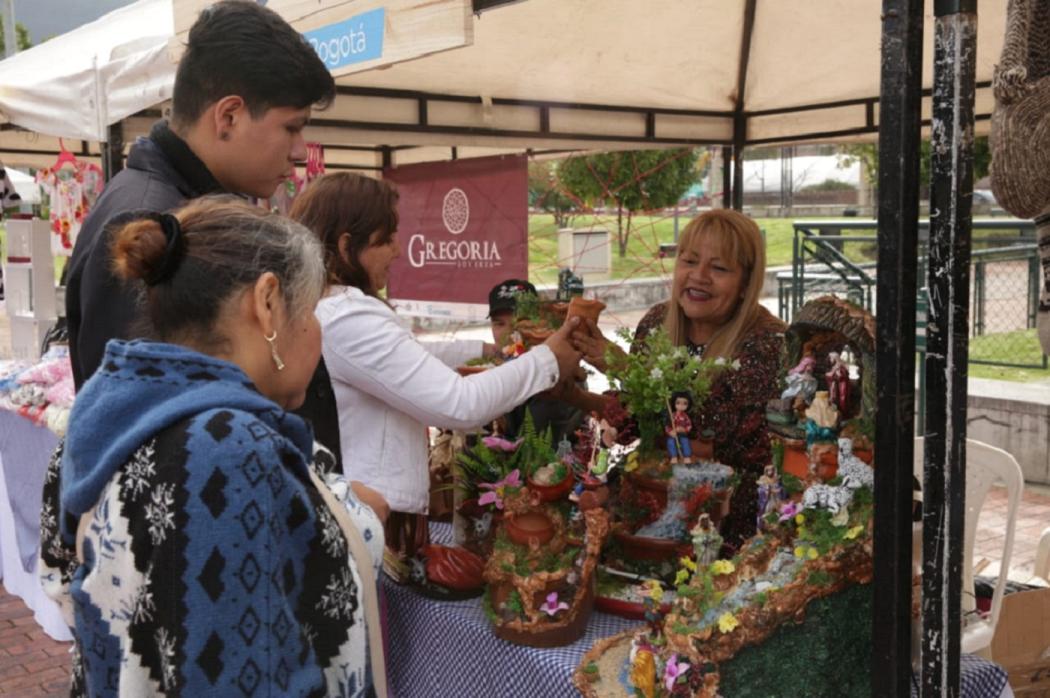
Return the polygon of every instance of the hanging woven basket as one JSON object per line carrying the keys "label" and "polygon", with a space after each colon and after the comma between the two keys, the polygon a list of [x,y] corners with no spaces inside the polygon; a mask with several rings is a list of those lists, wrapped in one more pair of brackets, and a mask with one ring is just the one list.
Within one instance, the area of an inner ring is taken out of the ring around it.
{"label": "hanging woven basket", "polygon": [[992,81],[996,102],[992,122],[992,187],[997,200],[1007,211],[1021,218],[1033,218],[1050,209],[1050,0],[1009,0],[1005,44]]}

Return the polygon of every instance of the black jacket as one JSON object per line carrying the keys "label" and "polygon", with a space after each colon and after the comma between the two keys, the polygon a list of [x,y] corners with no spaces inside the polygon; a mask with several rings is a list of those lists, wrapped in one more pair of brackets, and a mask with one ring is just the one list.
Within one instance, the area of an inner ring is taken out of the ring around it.
{"label": "black jacket", "polygon": [[125,284],[113,275],[109,250],[110,237],[120,223],[143,211],[166,212],[179,207],[189,199],[223,190],[204,165],[181,139],[174,135],[163,121],[154,126],[149,137],[138,139],[130,151],[125,168],[109,182],[84,222],[78,235],[67,273],[66,308],[73,376],[77,390],[98,368],[108,339],[130,339],[133,325],[139,317],[139,294],[133,286]]}
{"label": "black jacket", "polygon": [[[121,223],[143,212],[166,212],[178,208],[192,198],[225,191],[186,143],[172,132],[163,120],[154,125],[148,138],[139,138],[131,149],[125,168],[108,183],[80,230],[67,271],[66,307],[73,375],[77,391],[98,367],[108,341],[114,338],[131,339],[141,325],[140,293],[114,276],[109,251],[110,237]],[[298,413],[313,423],[316,440],[334,453],[341,472],[341,455],[336,402],[322,358],[308,390],[307,402]]]}

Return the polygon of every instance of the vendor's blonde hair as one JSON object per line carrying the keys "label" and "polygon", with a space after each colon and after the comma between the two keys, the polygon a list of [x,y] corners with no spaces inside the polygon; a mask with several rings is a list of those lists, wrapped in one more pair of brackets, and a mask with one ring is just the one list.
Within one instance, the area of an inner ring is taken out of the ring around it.
{"label": "vendor's blonde hair", "polygon": [[[710,237],[719,248],[719,255],[726,264],[734,264],[742,269],[744,278],[743,295],[733,315],[713,336],[707,344],[704,353],[705,358],[732,358],[747,335],[765,321],[773,319],[759,303],[765,276],[765,248],[760,229],[754,221],[740,212],[729,209],[716,209],[701,214],[687,224],[679,239],[676,260],[680,259],[684,253],[697,246],[702,238]],[[665,320],[665,328],[674,345],[681,346],[687,343],[689,322],[678,301],[681,289],[676,276],[673,282]]]}

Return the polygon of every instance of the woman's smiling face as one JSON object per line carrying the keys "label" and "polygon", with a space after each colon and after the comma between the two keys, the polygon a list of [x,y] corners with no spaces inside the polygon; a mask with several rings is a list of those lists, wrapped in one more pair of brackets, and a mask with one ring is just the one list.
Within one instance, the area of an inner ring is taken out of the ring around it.
{"label": "woman's smiling face", "polygon": [[696,332],[689,332],[705,341],[733,316],[741,300],[746,280],[745,270],[734,259],[726,258],[712,235],[700,235],[695,244],[680,253],[676,260],[673,282],[677,301]]}

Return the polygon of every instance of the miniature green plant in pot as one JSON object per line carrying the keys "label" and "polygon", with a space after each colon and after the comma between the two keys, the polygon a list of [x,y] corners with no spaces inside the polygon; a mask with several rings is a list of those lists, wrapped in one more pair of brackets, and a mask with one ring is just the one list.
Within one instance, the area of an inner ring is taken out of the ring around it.
{"label": "miniature green plant in pot", "polygon": [[[714,379],[718,372],[728,367],[727,363],[708,359],[699,359],[690,355],[685,347],[673,345],[665,331],[661,327],[645,338],[639,351],[624,355],[610,351],[607,358],[609,367],[607,374],[611,383],[620,391],[619,400],[637,422],[643,456],[654,456],[660,450],[669,408],[669,398],[675,391],[687,391],[691,394],[694,406],[702,406],[709,393]],[[621,329],[620,336],[629,342],[632,338],[629,330]]]}

